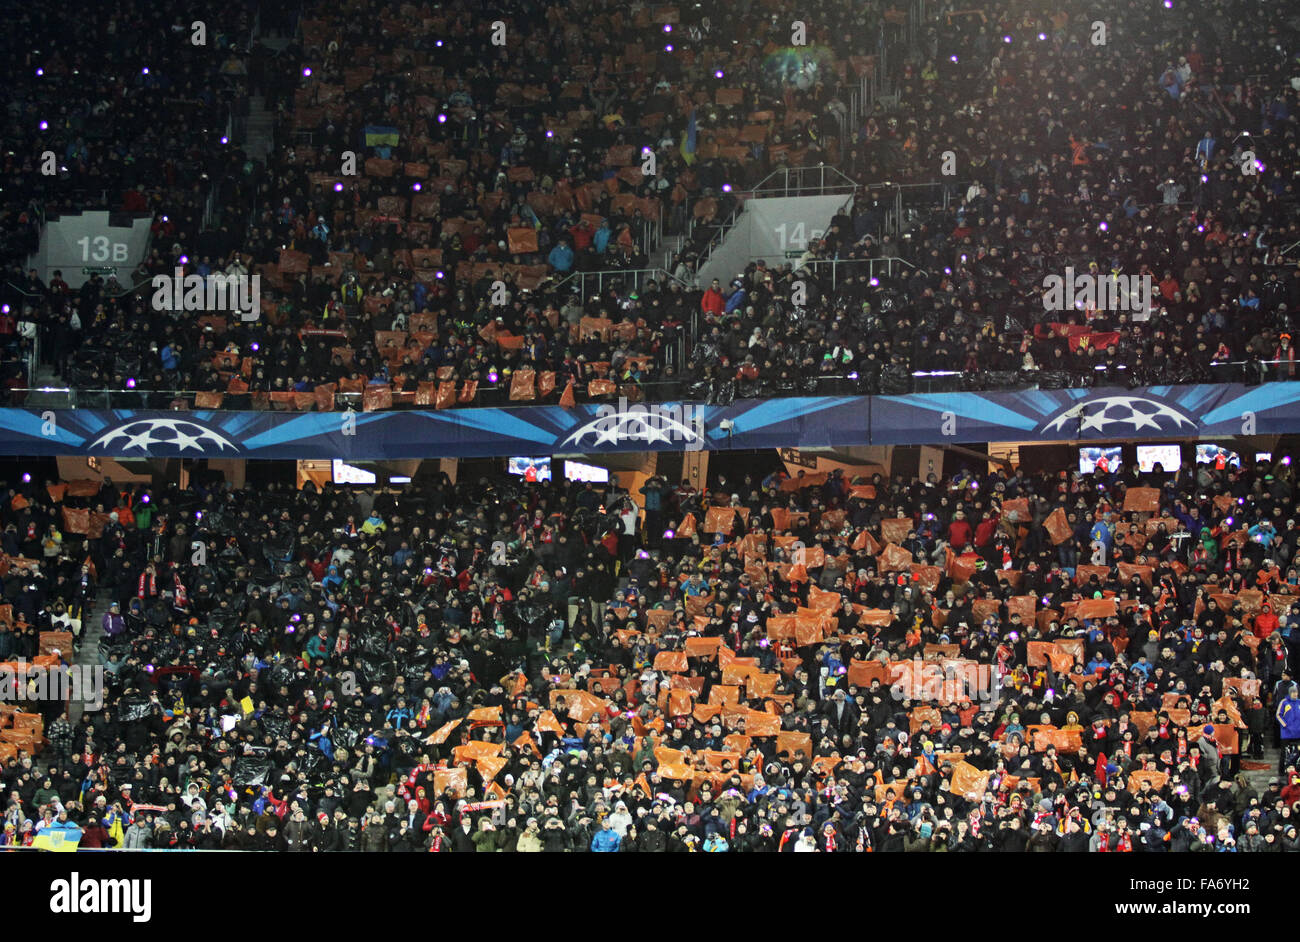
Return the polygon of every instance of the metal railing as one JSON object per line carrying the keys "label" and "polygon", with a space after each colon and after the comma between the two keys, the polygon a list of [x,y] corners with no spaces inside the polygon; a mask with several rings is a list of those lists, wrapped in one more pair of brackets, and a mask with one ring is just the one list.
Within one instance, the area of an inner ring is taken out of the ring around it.
{"label": "metal railing", "polygon": [[[720,247],[727,234],[737,223],[744,210],[743,202],[735,208],[722,223],[707,224],[716,230],[710,237],[705,249],[696,260],[696,271],[702,269],[711,258],[712,254]],[[697,227],[698,220],[693,219],[687,238],[688,245]]]}
{"label": "metal railing", "polygon": [[[8,391],[24,403],[31,396],[41,396],[40,407],[59,410],[93,409],[110,410],[205,411],[194,404],[198,390],[158,390],[78,389],[46,386],[15,389]],[[687,395],[691,380],[646,381],[621,383],[612,373],[608,377],[620,388],[611,396],[594,398],[588,397],[586,381],[574,385],[576,402],[617,401],[620,394],[627,395],[632,387],[638,388],[627,398],[648,401],[673,401]],[[221,411],[362,411],[364,393],[335,392],[331,410],[321,410],[314,404],[307,410],[273,405],[252,392],[222,394]],[[499,373],[497,381],[480,380],[473,403],[456,403],[456,407],[500,407],[513,405],[554,404],[564,391],[565,383],[559,384],[551,395],[526,401],[511,401],[511,376]],[[415,406],[412,396],[395,392],[393,410],[431,409],[435,406]]]}
{"label": "metal railing", "polygon": [[[73,852],[78,853],[140,854],[171,853],[203,854],[214,853],[241,853],[241,849],[213,848],[166,848],[84,847],[77,846]],[[48,849],[41,847],[14,845],[0,846],[0,853],[8,852],[29,851],[40,853],[48,853]],[[151,832],[149,837],[153,838],[155,834]]]}
{"label": "metal railing", "polygon": [[[14,310],[10,312],[18,325],[17,337],[20,345],[19,356],[22,357],[21,344],[23,339],[28,336],[31,342],[29,350],[24,365],[27,384],[35,384],[41,354],[40,331],[36,322],[27,320],[24,316],[25,310]],[[27,299],[43,297],[41,295],[27,291],[12,282],[7,282],[5,286],[23,298],[23,307],[26,307]],[[33,325],[30,335],[24,335],[24,323]]]}
{"label": "metal railing", "polygon": [[895,256],[867,259],[821,259],[811,260],[799,266],[799,270],[808,269],[815,277],[822,278],[829,272],[830,288],[837,287],[841,279],[847,275],[857,276],[863,274],[863,267],[868,278],[875,279],[883,273],[886,278],[893,278],[896,270],[900,273],[904,270],[917,270],[916,266],[905,259]]}
{"label": "metal railing", "polygon": [[816,166],[788,168],[782,168],[771,172],[752,189],[742,193],[744,198],[783,197],[796,197],[845,193],[854,194],[860,186],[835,167],[827,164],[821,164]]}
{"label": "metal railing", "polygon": [[843,194],[847,197],[844,206],[850,205],[860,189],[859,185],[832,165],[820,164],[815,166],[784,168],[772,171],[753,188],[738,192],[739,205],[720,223],[701,223],[692,216],[681,242],[682,248],[693,243],[696,232],[702,225],[717,230],[710,234],[708,243],[695,260],[697,271],[703,268],[725,239],[728,232],[735,226],[744,210],[744,201],[753,198],[794,197]]}
{"label": "metal railing", "polygon": [[[78,390],[60,387],[40,387],[11,390],[25,401],[29,395],[42,395],[41,408],[70,409],[193,411],[195,391],[172,390]],[[987,371],[953,370],[914,370],[906,375],[906,388],[882,390],[887,394],[940,393],[968,390],[1018,390],[1038,388],[1054,373],[1051,369],[1021,370],[992,374]],[[716,386],[687,376],[680,379],[617,383],[613,395],[589,398],[586,383],[575,384],[575,400],[580,403],[611,402],[626,394],[630,401],[661,402],[715,402]],[[782,390],[761,378],[751,385],[737,381],[735,389],[736,397],[744,397],[746,390],[762,398],[796,395],[863,395],[872,387],[867,378],[855,371],[822,374],[800,378],[792,390]],[[545,398],[512,402],[510,377],[502,374],[496,382],[481,381],[472,404],[456,402],[456,407],[498,408],[523,405],[554,404],[564,390],[563,384]],[[1218,376],[1210,382],[1300,382],[1300,375],[1294,376],[1267,367],[1298,365],[1295,361],[1267,360],[1211,364],[1215,371],[1237,369],[1244,375]],[[304,411],[256,403],[252,393],[225,394],[220,408],[224,411]],[[362,411],[363,393],[335,393],[332,411]],[[1089,371],[1067,370],[1072,388],[1095,385],[1092,375],[1107,368],[1099,364]],[[393,410],[430,409],[434,406],[416,406],[410,397],[395,394]],[[875,376],[873,383],[878,388],[887,377]]]}
{"label": "metal railing", "polygon": [[602,294],[606,285],[618,282],[626,289],[639,292],[650,280],[660,284],[673,281],[685,288],[690,286],[662,268],[648,268],[625,270],[615,269],[590,272],[577,272],[569,274],[555,285],[555,291],[568,287],[576,287],[583,299]]}

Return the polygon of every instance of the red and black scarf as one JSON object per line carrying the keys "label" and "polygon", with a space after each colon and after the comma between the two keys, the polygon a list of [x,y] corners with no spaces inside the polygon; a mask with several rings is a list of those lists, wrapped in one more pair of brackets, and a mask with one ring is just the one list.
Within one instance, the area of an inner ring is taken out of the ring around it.
{"label": "red and black scarf", "polygon": [[1132,841],[1130,835],[1126,833],[1120,836],[1114,848],[1110,847],[1111,841],[1109,832],[1103,832],[1098,835],[1098,852],[1119,852],[1123,853],[1132,852]]}

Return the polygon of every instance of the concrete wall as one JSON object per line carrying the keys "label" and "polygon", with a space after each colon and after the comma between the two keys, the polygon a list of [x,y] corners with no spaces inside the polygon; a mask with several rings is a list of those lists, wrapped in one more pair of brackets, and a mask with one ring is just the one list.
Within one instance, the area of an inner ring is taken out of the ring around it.
{"label": "concrete wall", "polygon": [[788,251],[802,252],[810,242],[823,236],[833,217],[850,198],[844,194],[824,196],[764,198],[746,200],[740,219],[698,274],[700,286],[705,289],[715,277],[725,286],[753,260],[762,259],[769,265],[779,265],[798,260],[786,257]]}
{"label": "concrete wall", "polygon": [[[888,455],[881,456],[881,460],[854,460],[838,453],[816,453],[803,451],[798,453],[803,462],[812,461],[811,465],[784,460],[787,473],[793,477],[797,477],[800,471],[809,474],[827,473],[837,469],[841,470],[850,481],[860,476],[869,478],[876,473],[888,476],[890,463]],[[880,446],[879,451],[893,451],[890,446]],[[788,449],[782,449],[782,453],[792,451]]]}
{"label": "concrete wall", "polygon": [[109,211],[86,211],[79,213],[65,214],[46,224],[42,232],[38,252],[28,259],[28,268],[37,268],[40,275],[48,284],[52,271],[60,269],[70,288],[76,291],[89,277],[82,268],[112,269],[119,283],[129,286],[132,273],[145,257],[152,221],[152,216],[134,219],[130,226],[111,226]]}
{"label": "concrete wall", "polygon": [[96,459],[98,463],[98,470],[91,469],[85,457],[59,456],[57,462],[60,479],[65,481],[80,480],[93,480],[101,483],[105,478],[111,478],[114,484],[133,483],[152,483],[152,475],[129,472],[115,460],[107,458]]}

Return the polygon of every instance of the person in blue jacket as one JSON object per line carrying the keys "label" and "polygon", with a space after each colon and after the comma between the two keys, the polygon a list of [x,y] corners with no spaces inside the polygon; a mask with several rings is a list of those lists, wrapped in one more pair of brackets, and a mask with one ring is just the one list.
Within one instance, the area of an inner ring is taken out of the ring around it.
{"label": "person in blue jacket", "polygon": [[1279,703],[1276,713],[1276,718],[1280,728],[1281,750],[1279,761],[1279,774],[1285,772],[1288,747],[1300,747],[1300,694],[1296,685],[1292,683],[1285,698]]}
{"label": "person in blue jacket", "polygon": [[612,234],[607,221],[602,220],[600,227],[597,229],[593,237],[593,249],[596,255],[603,255],[606,251]]}
{"label": "person in blue jacket", "polygon": [[549,252],[548,263],[558,272],[568,273],[572,268],[574,259],[573,249],[565,242],[560,242]]}
{"label": "person in blue jacket", "polygon": [[601,829],[593,836],[590,847],[592,852],[616,852],[620,850],[622,838],[611,826],[608,816],[601,821]]}
{"label": "person in blue jacket", "polygon": [[735,289],[732,294],[727,297],[725,308],[725,313],[729,314],[733,313],[742,308],[747,299],[747,293],[744,287],[743,282],[738,279],[732,282],[732,287]]}
{"label": "person in blue jacket", "polygon": [[312,733],[309,739],[328,759],[332,761],[334,756],[331,731],[329,722],[322,725],[319,731]]}

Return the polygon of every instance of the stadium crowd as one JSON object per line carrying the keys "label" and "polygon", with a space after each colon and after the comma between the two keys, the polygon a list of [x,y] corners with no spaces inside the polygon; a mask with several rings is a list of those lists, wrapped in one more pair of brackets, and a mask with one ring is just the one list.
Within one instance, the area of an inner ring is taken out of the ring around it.
{"label": "stadium crowd", "polygon": [[[652,477],[633,495],[612,486],[490,477],[375,490],[67,485],[13,485],[2,506],[5,619],[0,628],[0,662],[32,655],[47,628],[70,627],[107,667],[107,705],[71,724],[50,705],[31,755],[0,728],[5,846],[29,845],[48,829],[78,832],[82,846],[316,851],[1251,852],[1298,850],[1300,703],[1295,686],[1298,501],[1290,463],[1184,468],[1177,475],[962,473],[950,478],[847,480],[843,474],[714,481],[705,493]],[[1280,778],[1259,794],[1240,765],[1280,738]],[[81,620],[101,594],[114,602],[99,626]]]}
{"label": "stadium crowd", "polygon": [[[6,391],[30,388],[29,365],[36,348],[18,324],[28,321],[39,331],[41,363],[61,370],[105,312],[115,313],[113,300],[134,284],[125,272],[92,278],[80,290],[70,290],[62,271],[45,274],[25,266],[37,249],[45,220],[92,210],[152,215],[155,256],[212,247],[227,255],[241,245],[251,205],[253,166],[228,136],[229,121],[247,111],[246,77],[267,67],[267,50],[247,45],[257,4],[236,2],[216,7],[195,21],[180,4],[101,4],[75,0],[54,10],[14,10],[11,30],[0,40],[0,70],[9,98],[4,117],[4,186],[0,190],[0,263],[5,269],[0,291],[0,350],[6,357],[0,382]],[[203,231],[210,202],[212,229]]]}
{"label": "stadium crowd", "polygon": [[[1014,1],[976,14],[935,10],[913,49],[890,46],[887,74],[897,95],[849,126],[843,96],[860,68],[852,31],[901,37],[896,9],[797,4],[810,25],[809,54],[784,43],[784,17],[745,3],[727,15],[746,28],[723,29],[700,8],[661,24],[657,8],[589,2],[584,14],[609,39],[600,50],[554,10],[504,12],[505,45],[495,44],[496,22],[460,3],[420,20],[378,3],[363,16],[308,3],[295,41],[272,58],[263,51],[234,57],[278,116],[275,145],[246,232],[233,211],[218,232],[200,232],[177,199],[175,214],[139,275],[170,274],[183,257],[187,272],[263,275],[263,318],[252,325],[151,310],[148,292],[113,299],[99,285],[83,290],[74,328],[69,304],[38,304],[52,363],[73,387],[140,391],[150,405],[170,405],[168,390],[234,395],[319,391],[322,405],[373,387],[408,393],[449,381],[458,393],[447,405],[502,402],[518,370],[548,377],[536,398],[607,396],[635,388],[651,399],[978,388],[1294,379],[1294,319],[1300,280],[1283,251],[1297,240],[1294,206],[1296,83],[1293,30],[1280,25],[1261,53],[1254,43],[1245,3],[1212,2],[1214,28],[1189,7],[1119,7],[1100,45],[1087,18],[1045,17]],[[754,264],[717,284],[696,284],[695,265],[736,205],[736,195],[781,166],[835,165],[862,187],[851,208],[780,270]],[[1152,277],[1153,305],[1137,310],[1045,309],[1043,280],[1067,272]],[[655,233],[687,236],[670,278],[610,280],[580,295],[570,273],[648,266]],[[901,227],[886,225],[896,197],[883,179],[928,185],[903,190]],[[891,275],[867,270],[864,259],[903,258]],[[357,177],[341,174],[345,151],[358,156]],[[181,189],[197,166],[163,176]],[[30,284],[33,295],[60,294],[56,285]],[[640,172],[649,147],[657,172]],[[684,143],[694,113],[695,152]],[[1062,61],[1071,78],[1051,86]]]}

